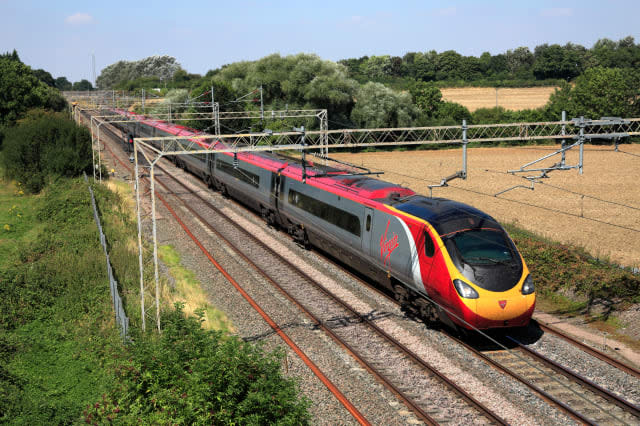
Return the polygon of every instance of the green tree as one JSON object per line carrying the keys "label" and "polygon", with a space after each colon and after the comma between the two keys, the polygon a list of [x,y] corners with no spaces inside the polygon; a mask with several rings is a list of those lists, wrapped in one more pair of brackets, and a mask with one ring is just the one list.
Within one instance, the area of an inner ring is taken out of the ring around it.
{"label": "green tree", "polygon": [[28,109],[41,107],[61,111],[67,104],[58,91],[41,82],[33,73],[30,67],[24,64],[19,60],[15,50],[13,54],[0,55],[0,125],[12,125],[17,119],[21,118]]}
{"label": "green tree", "polygon": [[604,116],[636,117],[640,112],[640,83],[640,74],[636,71],[632,72],[617,68],[594,67],[586,70],[583,74],[576,78],[574,86],[565,84],[551,96],[549,101],[545,108],[545,113],[548,119],[558,119],[562,110],[566,110],[569,117],[584,116],[590,118],[597,118]]}
{"label": "green tree", "polygon": [[364,71],[367,77],[371,79],[380,79],[386,77],[391,76],[393,71],[391,59],[389,55],[384,55],[382,56],[372,56],[368,59],[364,65]]}
{"label": "green tree", "polygon": [[136,61],[119,61],[104,68],[96,80],[97,87],[104,89],[112,88],[122,81],[134,80],[141,77],[156,77],[164,81],[170,81],[176,72],[181,69],[175,58],[167,55],[161,56],[152,56]]}
{"label": "green tree", "polygon": [[569,44],[563,47],[557,44],[551,45],[544,44],[536,47],[535,52],[536,61],[533,67],[533,74],[538,79],[560,78],[567,80],[572,79],[580,74],[583,70],[584,56],[584,49],[580,46]]}
{"label": "green tree", "polygon": [[468,121],[466,122],[471,124],[472,116],[467,108],[457,103],[445,101],[440,104],[434,115],[434,117],[439,125],[457,125],[461,124],[463,119]]}
{"label": "green tree", "polygon": [[69,177],[77,176],[83,171],[91,171],[91,138],[87,129],[77,125],[63,113],[52,113],[41,110],[32,110],[18,125],[7,130],[3,144],[3,154],[2,159],[7,176],[20,182],[31,192],[39,192],[46,183],[48,178],[60,176]]}
{"label": "green tree", "polygon": [[67,91],[72,89],[72,84],[66,77],[62,76],[55,79],[55,87],[59,90],[63,91]]}
{"label": "green tree", "polygon": [[361,87],[356,94],[357,101],[351,115],[351,119],[358,127],[371,128],[405,127],[412,126],[414,121],[419,114],[418,110],[411,100],[411,96],[407,93],[398,93],[380,83],[369,82]]}
{"label": "green tree", "polygon": [[46,71],[42,69],[37,69],[33,71],[34,75],[41,81],[50,87],[56,87],[55,85],[55,81],[49,72]]}
{"label": "green tree", "polygon": [[409,90],[415,104],[419,108],[421,112],[429,117],[432,117],[442,103],[442,93],[436,86],[421,81],[413,84]]}
{"label": "green tree", "polygon": [[534,56],[531,52],[528,47],[519,47],[514,50],[508,50],[505,54],[505,59],[507,67],[512,76],[528,71],[533,64],[535,60]]}
{"label": "green tree", "polygon": [[92,85],[88,80],[84,79],[81,80],[81,81],[73,83],[72,90],[77,91],[89,91],[93,90],[93,86]]}

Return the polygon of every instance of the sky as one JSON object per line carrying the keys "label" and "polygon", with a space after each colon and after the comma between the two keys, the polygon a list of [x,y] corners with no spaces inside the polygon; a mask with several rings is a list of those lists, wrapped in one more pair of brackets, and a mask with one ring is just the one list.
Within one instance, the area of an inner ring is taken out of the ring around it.
{"label": "sky", "polygon": [[590,47],[600,38],[617,40],[631,35],[640,43],[640,2],[636,0],[582,1],[446,1],[372,0],[274,1],[242,0],[218,1],[162,0],[58,1],[0,0],[0,52],[17,50],[22,61],[34,68],[44,68],[54,77],[65,76],[71,81],[91,80],[91,55],[95,53],[96,75],[105,67],[119,60],[136,60],[153,55],[173,55],[187,72],[203,74],[222,65],[243,60],[255,60],[270,54],[314,53],[324,59],[336,61],[341,59],[375,55],[401,56],[410,51],[455,50],[461,54],[478,56],[486,51],[495,54],[522,46],[532,49],[538,45],[570,42]]}

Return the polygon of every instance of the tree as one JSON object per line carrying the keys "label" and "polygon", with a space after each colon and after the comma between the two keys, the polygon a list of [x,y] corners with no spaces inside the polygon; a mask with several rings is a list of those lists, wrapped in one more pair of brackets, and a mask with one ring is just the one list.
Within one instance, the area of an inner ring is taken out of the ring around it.
{"label": "tree", "polygon": [[436,86],[421,81],[413,84],[409,90],[415,104],[427,117],[432,117],[439,107],[442,102],[442,93]]}
{"label": "tree", "polygon": [[547,117],[557,119],[563,109],[567,112],[569,117],[575,117],[584,116],[590,118],[598,118],[604,116],[637,117],[640,112],[640,74],[636,71],[632,72],[617,68],[594,67],[586,70],[583,74],[576,78],[574,86],[565,84],[551,96],[545,110]]}
{"label": "tree", "polygon": [[551,45],[544,44],[536,47],[535,52],[536,61],[533,67],[533,74],[538,79],[559,78],[567,80],[574,78],[582,72],[584,59],[584,48],[580,46],[569,44],[563,47],[557,44]]}
{"label": "tree", "polygon": [[364,65],[364,71],[367,76],[372,79],[378,79],[386,77],[392,75],[392,64],[391,59],[389,55],[384,55],[382,56],[372,56],[368,59]]}
{"label": "tree", "polygon": [[62,76],[55,79],[55,87],[59,90],[64,91],[68,91],[72,89],[72,84],[66,77]]}
{"label": "tree", "polygon": [[0,59],[5,58],[3,59],[8,59],[16,61],[21,62],[18,54],[16,50],[14,49],[11,53],[9,52],[3,53],[5,54],[0,55]]}
{"label": "tree", "polygon": [[409,66],[409,71],[417,80],[428,81],[432,81],[436,79],[436,75],[438,59],[437,51],[433,50],[425,53],[416,53],[413,60],[413,66]]}
{"label": "tree", "polygon": [[157,77],[164,81],[171,80],[175,72],[181,69],[179,64],[174,57],[165,55],[161,56],[152,56],[136,61],[119,61],[104,68],[96,80],[97,87],[104,89],[112,88],[119,83],[123,81],[133,80],[142,77]]}
{"label": "tree", "polygon": [[41,107],[59,111],[65,108],[66,103],[58,91],[41,82],[33,73],[30,67],[22,63],[14,50],[14,54],[0,55],[0,125],[12,125],[17,119],[21,118],[28,109]]}
{"label": "tree", "polygon": [[508,70],[513,76],[524,71],[528,71],[533,64],[535,60],[534,56],[531,52],[528,47],[519,47],[514,50],[508,50],[505,54],[505,58]]}
{"label": "tree", "polygon": [[88,80],[84,79],[81,80],[81,81],[73,83],[72,90],[77,91],[89,91],[93,90],[93,86],[92,85]]}
{"label": "tree", "polygon": [[437,80],[449,80],[456,79],[461,77],[460,71],[463,58],[460,54],[452,50],[448,50],[438,55],[437,64],[437,72],[436,76]]}
{"label": "tree", "polygon": [[457,103],[445,101],[440,104],[434,116],[440,125],[457,125],[461,124],[463,119],[470,123],[472,116],[467,108]]}
{"label": "tree", "polygon": [[575,85],[570,93],[568,112],[573,116],[581,115],[592,118],[597,118],[604,116],[637,117],[640,112],[638,77],[638,72],[630,73],[618,68],[606,68],[598,67],[587,70],[575,80]]}
{"label": "tree", "polygon": [[[223,81],[228,83],[239,96],[251,93],[262,86],[264,102],[269,105],[283,107],[287,104],[289,108],[327,108],[330,119],[341,122],[348,121],[354,103],[353,98],[356,91],[357,82],[348,77],[348,69],[343,65],[320,59],[317,55],[301,54],[283,57],[278,54],[273,54],[256,61],[237,63],[221,68],[213,77],[214,81]],[[259,98],[258,94],[254,93],[246,99]],[[245,105],[250,109],[253,105]]]}
{"label": "tree", "polygon": [[50,87],[55,87],[55,81],[49,72],[46,71],[42,69],[37,69],[33,71],[34,75],[41,81]]}
{"label": "tree", "polygon": [[52,113],[41,110],[30,110],[26,118],[16,126],[8,130],[3,145],[3,157],[4,167],[8,176],[22,183],[30,192],[40,192],[49,177],[64,176],[68,177],[77,176],[83,171],[91,171],[91,136],[86,128],[78,126],[63,113]]}
{"label": "tree", "polygon": [[369,82],[362,86],[357,92],[356,96],[357,102],[351,114],[351,119],[357,126],[366,128],[403,127],[413,126],[412,125],[419,112],[411,100],[409,93],[399,93],[392,90],[380,83]]}

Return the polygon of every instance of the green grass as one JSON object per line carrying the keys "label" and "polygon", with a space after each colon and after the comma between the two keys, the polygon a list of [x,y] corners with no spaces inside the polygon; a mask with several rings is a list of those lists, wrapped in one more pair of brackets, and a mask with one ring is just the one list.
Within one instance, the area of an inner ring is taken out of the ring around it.
{"label": "green grass", "polygon": [[14,182],[10,182],[0,177],[0,269],[4,269],[8,266],[6,262],[15,257],[18,247],[22,244],[34,242],[42,226],[37,226],[38,222],[35,219],[36,205],[30,196],[25,196],[21,185]]}
{"label": "green grass", "polygon": [[12,182],[0,182],[0,197],[11,204],[2,213],[4,221],[13,220],[9,231],[4,230],[0,265],[0,360],[0,421],[10,421],[16,424],[57,424],[79,421],[83,408],[98,398],[106,389],[114,374],[104,368],[106,352],[121,346],[118,332],[114,330],[103,253],[97,237],[97,229],[93,221],[86,184],[79,179],[62,181],[49,186],[39,195],[23,195]]}
{"label": "green grass", "polygon": [[169,273],[174,279],[174,287],[167,291],[167,297],[171,304],[179,302],[184,305],[184,311],[186,314],[193,315],[199,310],[204,313],[202,326],[207,329],[222,331],[226,333],[233,331],[233,327],[225,313],[217,309],[210,304],[207,296],[200,283],[193,272],[183,267],[179,253],[171,245],[163,245],[159,247],[159,255],[161,260],[169,269]]}

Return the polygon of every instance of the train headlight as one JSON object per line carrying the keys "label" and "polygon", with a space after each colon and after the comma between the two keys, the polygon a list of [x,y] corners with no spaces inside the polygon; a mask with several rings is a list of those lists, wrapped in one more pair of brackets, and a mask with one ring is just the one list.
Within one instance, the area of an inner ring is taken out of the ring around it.
{"label": "train headlight", "polygon": [[475,289],[466,283],[458,279],[453,279],[453,283],[458,293],[462,298],[473,299],[477,299],[479,296]]}
{"label": "train headlight", "polygon": [[535,291],[534,287],[534,283],[532,278],[531,275],[528,275],[523,284],[522,289],[521,291],[523,295],[527,295],[532,293]]}

